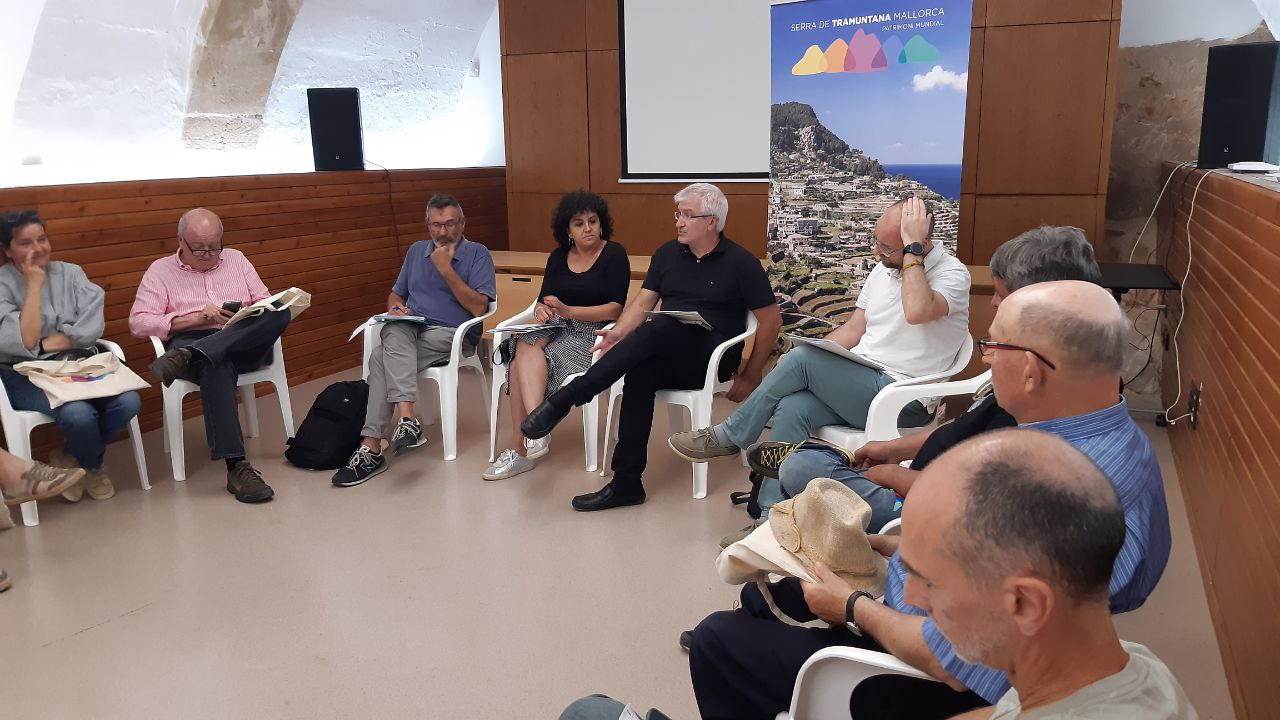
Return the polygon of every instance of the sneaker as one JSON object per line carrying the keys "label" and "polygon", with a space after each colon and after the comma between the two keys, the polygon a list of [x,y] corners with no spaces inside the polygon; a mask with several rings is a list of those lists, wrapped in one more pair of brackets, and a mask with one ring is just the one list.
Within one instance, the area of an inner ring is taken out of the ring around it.
{"label": "sneaker", "polygon": [[[50,452],[50,465],[63,468],[73,468],[78,467],[78,462],[71,456],[61,449],[55,449]],[[79,502],[83,497],[85,489],[82,482],[78,482],[60,494],[67,501],[73,503]]]}
{"label": "sneaker", "polygon": [[95,500],[106,500],[114,496],[116,490],[104,469],[100,469],[88,471],[79,485],[86,491],[89,496]]}
{"label": "sneaker", "polygon": [[685,630],[681,632],[679,636],[678,642],[681,649],[688,653],[691,648],[693,635],[692,631]]}
{"label": "sneaker", "polygon": [[786,443],[781,442],[765,441],[751,446],[747,451],[747,462],[752,471],[773,479],[778,479],[780,467],[787,457],[805,444],[804,442]]}
{"label": "sneaker", "polygon": [[525,439],[525,445],[527,452],[527,458],[531,460],[535,460],[544,456],[549,452],[550,440],[550,435],[539,439]]}
{"label": "sneaker", "polygon": [[668,441],[669,447],[679,456],[691,462],[705,462],[712,459],[737,454],[740,449],[735,445],[721,445],[710,427],[698,430],[678,433],[671,436]]}
{"label": "sneaker", "polygon": [[523,456],[512,449],[507,449],[500,454],[495,462],[488,467],[482,475],[484,480],[499,480],[513,477],[533,469],[537,463],[529,457]]}
{"label": "sneaker", "polygon": [[720,542],[721,549],[727,548],[734,543],[743,540],[765,521],[757,520],[740,530],[729,534],[723,537]]}
{"label": "sneaker", "polygon": [[0,592],[3,592],[9,589],[12,585],[12,581],[5,570],[0,569]]}
{"label": "sneaker", "polygon": [[423,435],[420,422],[414,418],[400,418],[391,440],[391,449],[395,455],[425,444],[426,440]]}
{"label": "sneaker", "polygon": [[20,476],[20,487],[13,493],[7,490],[0,490],[6,505],[16,506],[26,502],[42,500],[57,496],[80,481],[86,472],[80,468],[58,468],[37,461]]}
{"label": "sneaker", "polygon": [[227,491],[235,495],[238,501],[246,503],[255,503],[269,500],[274,497],[274,491],[264,480],[260,472],[256,469],[246,460],[241,460],[227,474]]}
{"label": "sneaker", "polygon": [[362,443],[353,454],[346,465],[338,470],[332,478],[332,484],[339,487],[348,487],[361,484],[388,468],[387,460],[382,453],[375,453]]}

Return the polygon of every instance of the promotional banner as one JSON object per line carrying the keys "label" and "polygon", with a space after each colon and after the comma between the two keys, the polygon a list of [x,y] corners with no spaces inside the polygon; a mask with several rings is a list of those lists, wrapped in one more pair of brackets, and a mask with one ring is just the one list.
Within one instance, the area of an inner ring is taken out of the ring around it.
{"label": "promotional banner", "polygon": [[782,302],[785,331],[820,336],[849,319],[859,292],[874,263],[875,221],[894,201],[916,194],[928,201],[935,216],[934,240],[954,254],[959,221],[959,203],[972,10],[972,0],[933,0],[924,4],[892,0],[775,0],[772,7],[772,100],[768,250],[773,263],[770,274]]}

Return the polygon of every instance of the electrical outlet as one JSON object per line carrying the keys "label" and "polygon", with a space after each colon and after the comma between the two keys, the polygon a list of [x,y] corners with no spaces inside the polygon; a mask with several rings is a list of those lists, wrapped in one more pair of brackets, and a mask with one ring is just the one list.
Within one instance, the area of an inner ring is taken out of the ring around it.
{"label": "electrical outlet", "polygon": [[1188,400],[1188,411],[1190,423],[1193,430],[1197,428],[1198,422],[1198,415],[1201,405],[1201,399],[1203,383],[1197,383],[1192,379],[1190,392]]}

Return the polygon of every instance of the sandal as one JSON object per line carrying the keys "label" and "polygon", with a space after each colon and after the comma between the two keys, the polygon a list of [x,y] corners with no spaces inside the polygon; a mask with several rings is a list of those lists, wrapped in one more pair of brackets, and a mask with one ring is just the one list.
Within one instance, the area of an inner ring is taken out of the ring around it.
{"label": "sandal", "polygon": [[22,485],[17,495],[10,494],[7,490],[2,492],[5,504],[9,506],[15,506],[26,502],[42,500],[57,496],[81,480],[86,472],[81,468],[59,468],[35,461],[31,467],[21,475]]}

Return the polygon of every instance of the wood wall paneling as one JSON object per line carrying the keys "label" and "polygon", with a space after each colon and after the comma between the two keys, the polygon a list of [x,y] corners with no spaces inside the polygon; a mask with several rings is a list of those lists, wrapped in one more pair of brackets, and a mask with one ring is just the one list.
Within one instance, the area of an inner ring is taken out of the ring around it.
{"label": "wood wall paneling", "polygon": [[[560,197],[560,194],[532,193],[513,193],[509,195],[510,250],[522,251],[550,252],[555,247],[550,228],[551,215]],[[615,232],[618,230],[615,216]]]}
{"label": "wood wall paneling", "polygon": [[974,232],[975,195],[969,194],[962,194],[960,198],[960,224],[958,229],[957,248],[957,254],[960,259],[967,264],[975,264],[973,259],[975,243]]}
{"label": "wood wall paneling", "polygon": [[619,36],[619,18],[617,1],[587,0],[586,5],[586,50],[618,50],[620,45]]}
{"label": "wood wall paneling", "polygon": [[516,55],[581,51],[587,48],[584,32],[587,4],[595,0],[500,0],[499,5],[502,53],[506,55]]}
{"label": "wood wall paneling", "polygon": [[509,145],[507,151],[508,164],[507,183],[510,192],[566,192],[588,186],[590,176],[588,141],[586,63],[586,52],[565,52],[531,55],[511,55],[504,57],[504,102],[507,108]]}
{"label": "wood wall paneling", "polygon": [[977,175],[979,129],[981,124],[982,70],[986,33],[985,29],[975,28],[971,33],[970,57],[965,119],[964,139],[962,153],[962,168],[961,193],[972,193],[976,191]]}
{"label": "wood wall paneling", "polygon": [[[1203,181],[1190,222],[1191,275],[1181,294],[1168,298],[1172,319],[1186,313],[1176,343],[1182,371],[1164,373],[1165,402],[1174,403],[1180,378],[1182,393],[1174,413],[1184,413],[1190,382],[1203,383],[1203,399],[1196,429],[1181,421],[1169,433],[1237,717],[1243,718],[1270,717],[1280,698],[1271,670],[1280,642],[1280,616],[1274,611],[1274,598],[1280,595],[1280,448],[1278,419],[1273,411],[1280,397],[1280,285],[1276,280],[1280,258],[1280,193],[1235,178],[1216,176]],[[1187,225],[1194,188],[1203,173],[1184,169],[1171,185],[1174,191],[1161,209],[1162,245],[1168,249],[1167,269],[1181,279],[1188,265]],[[1166,368],[1175,369],[1173,352],[1165,353]]]}
{"label": "wood wall paneling", "polygon": [[[1118,71],[1120,20],[1112,20],[1108,26],[1108,54],[1106,70],[1106,80],[1103,99],[1103,106],[1107,111],[1108,122],[1101,123],[1102,134],[1098,155],[1099,168],[1097,174],[1096,193],[1104,195],[1108,192],[1113,132],[1114,128],[1114,113]],[[1098,237],[1096,247],[1104,247],[1101,236]],[[1106,226],[1099,224],[1100,229]]]}
{"label": "wood wall paneling", "polygon": [[[176,224],[180,214],[191,207],[208,206],[224,219],[226,245],[246,253],[269,288],[278,289],[296,285],[312,293],[313,307],[293,323],[283,339],[290,382],[295,384],[359,365],[359,345],[345,342],[348,333],[361,319],[381,310],[409,244],[426,236],[423,214],[427,198],[436,191],[456,195],[467,213],[467,236],[494,249],[507,248],[505,174],[502,168],[430,171],[348,172],[205,178],[0,189],[0,210],[35,207],[45,220],[56,258],[81,265],[92,280],[106,290],[104,337],[122,344],[133,370],[152,380],[147,366],[154,357],[149,341],[128,335],[127,318],[140,278],[152,261],[176,250]],[[143,392],[142,426],[148,430],[160,426],[161,407],[158,386]],[[57,441],[57,431],[48,427],[37,430],[36,447],[43,449]],[[198,394],[186,404],[187,414],[199,414]],[[298,407],[298,422],[308,408]]]}
{"label": "wood wall paneling", "polygon": [[984,53],[982,103],[976,191],[981,194],[1095,194],[1098,187],[1103,127],[1112,110],[1105,104],[1111,23],[1107,21],[1009,27],[987,27]]}
{"label": "wood wall paneling", "polygon": [[1112,20],[1113,0],[1074,0],[1070,2],[1062,2],[1058,0],[986,0],[985,18],[987,27],[1040,24],[1067,23],[1106,20]]}
{"label": "wood wall paneling", "polygon": [[973,264],[986,264],[997,247],[1024,231],[1042,225],[1070,225],[1082,228],[1092,240],[1100,236],[1098,205],[1105,204],[1105,196],[1086,195],[1066,196],[1027,196],[1023,195],[1001,196],[978,195],[975,199],[973,211]]}
{"label": "wood wall paneling", "polygon": [[973,13],[972,26],[975,28],[985,27],[987,23],[987,0],[973,0]]}

